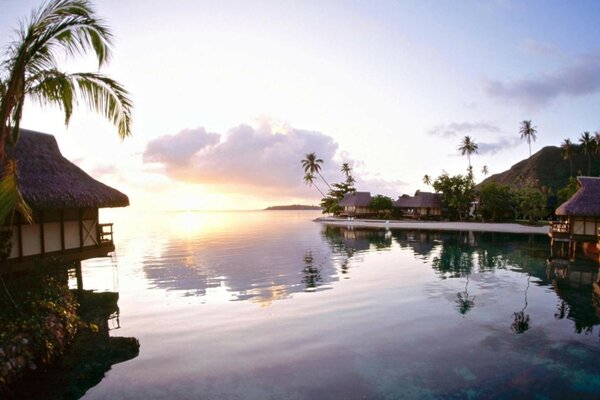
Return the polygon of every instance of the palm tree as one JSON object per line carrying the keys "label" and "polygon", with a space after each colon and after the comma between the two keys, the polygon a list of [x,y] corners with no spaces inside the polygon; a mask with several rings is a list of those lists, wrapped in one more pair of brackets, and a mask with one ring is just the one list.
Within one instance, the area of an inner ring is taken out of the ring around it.
{"label": "palm tree", "polygon": [[536,127],[532,126],[532,121],[530,120],[525,120],[521,122],[520,132],[521,136],[521,139],[526,139],[528,143],[529,147],[529,156],[531,159],[531,143],[532,139],[535,143],[537,131]]}
{"label": "palm tree", "polygon": [[481,171],[484,176],[487,176],[489,174],[489,170],[487,165],[485,165],[483,166]]}
{"label": "palm tree", "polygon": [[352,175],[352,169],[349,164],[350,163],[344,162],[346,163],[343,163],[340,171],[346,176],[346,184],[349,186],[353,186],[356,181],[355,179]]}
{"label": "palm tree", "polygon": [[[122,85],[107,76],[97,73],[72,73],[59,70],[59,61],[68,57],[93,53],[97,59],[99,68],[107,63],[111,55],[112,34],[102,20],[98,19],[88,0],[52,0],[35,11],[27,22],[21,24],[14,41],[8,46],[4,60],[0,60],[0,164],[7,158],[7,144],[12,148],[18,143],[20,123],[26,98],[31,99],[43,106],[54,105],[65,113],[65,124],[69,123],[77,99],[81,99],[92,109],[101,114],[115,125],[121,139],[131,135],[131,114],[133,106],[128,93]],[[17,165],[13,159],[5,163],[4,175],[0,184],[0,223],[16,209],[24,212],[24,217],[30,217],[27,206],[19,193],[17,175]]]}
{"label": "palm tree", "polygon": [[319,192],[322,196],[322,197],[326,197],[325,196],[318,186],[315,184],[314,179],[315,179],[314,175],[310,174],[311,173],[306,173],[303,179],[305,184],[306,184],[309,186],[314,186]]}
{"label": "palm tree", "polygon": [[331,191],[330,186],[320,173],[321,168],[321,164],[324,163],[322,159],[317,158],[316,154],[314,152],[312,153],[306,154],[306,158],[301,161],[305,173],[310,173],[311,175],[318,174]]}
{"label": "palm tree", "polygon": [[595,152],[596,148],[596,143],[594,139],[589,132],[586,131],[581,134],[579,141],[581,145],[582,153],[588,156],[588,177],[591,173],[591,155]]}
{"label": "palm tree", "polygon": [[465,136],[462,141],[458,149],[464,157],[465,153],[468,156],[469,170],[471,167],[470,155],[473,153],[477,153],[478,151],[478,145],[472,140],[470,136]]}
{"label": "palm tree", "polygon": [[427,174],[425,175],[424,175],[423,179],[423,183],[428,186],[430,186],[432,182],[431,177]]}
{"label": "palm tree", "polygon": [[351,172],[351,168],[349,164],[350,163],[344,162],[346,163],[343,163],[340,171],[348,178],[350,176]]}
{"label": "palm tree", "polygon": [[572,176],[572,169],[573,171],[572,165],[573,145],[573,144],[570,139],[567,138],[562,142],[561,147],[563,151],[563,159],[565,160],[569,160],[570,164],[570,176]]}

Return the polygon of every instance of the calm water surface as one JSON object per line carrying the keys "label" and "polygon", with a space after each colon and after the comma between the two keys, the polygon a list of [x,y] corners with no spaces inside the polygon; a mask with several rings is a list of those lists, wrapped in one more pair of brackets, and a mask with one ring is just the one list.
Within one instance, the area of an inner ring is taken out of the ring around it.
{"label": "calm water surface", "polygon": [[311,220],[319,214],[312,212],[260,212],[143,214],[124,211],[103,218],[115,221],[116,258],[89,260],[84,266],[85,287],[120,292],[120,315],[112,335],[137,337],[141,344],[139,357],[113,366],[101,383],[86,392],[85,399],[291,399],[514,398],[598,398],[600,394],[600,317],[592,283],[597,279],[597,265],[580,265],[566,269],[547,268],[548,240],[545,236],[327,228]]}

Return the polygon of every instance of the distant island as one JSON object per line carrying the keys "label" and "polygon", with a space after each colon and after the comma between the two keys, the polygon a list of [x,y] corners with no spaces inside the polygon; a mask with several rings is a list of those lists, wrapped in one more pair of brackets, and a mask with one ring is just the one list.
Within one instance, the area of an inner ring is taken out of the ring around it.
{"label": "distant island", "polygon": [[303,205],[282,205],[278,206],[272,206],[265,208],[265,210],[270,211],[292,210],[319,210],[323,209],[319,206]]}

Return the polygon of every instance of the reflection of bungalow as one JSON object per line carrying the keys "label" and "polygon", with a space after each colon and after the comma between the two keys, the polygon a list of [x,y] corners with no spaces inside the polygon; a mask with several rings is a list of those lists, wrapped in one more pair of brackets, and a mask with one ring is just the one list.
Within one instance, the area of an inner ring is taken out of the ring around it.
{"label": "reflection of bungalow", "polygon": [[339,206],[343,207],[343,212],[340,214],[343,216],[365,216],[374,215],[373,211],[369,207],[372,198],[371,197],[370,192],[354,192],[345,194],[343,199],[339,202]]}
{"label": "reflection of bungalow", "polygon": [[126,195],[93,179],[82,170],[62,156],[54,136],[22,129],[20,139],[15,149],[15,157],[18,163],[19,179],[19,187],[24,199],[33,211],[34,222],[28,225],[17,212],[12,223],[12,249],[7,262],[11,270],[17,270],[34,264],[40,258],[54,258],[64,261],[78,261],[90,258],[104,256],[114,250],[112,224],[99,224],[98,208],[129,206],[129,200]]}
{"label": "reflection of bungalow", "polygon": [[552,246],[554,249],[554,243],[568,243],[568,255],[570,259],[574,259],[577,247],[577,243],[584,243],[584,250],[589,250],[590,244],[593,248],[598,241],[598,236],[600,225],[600,178],[594,177],[577,177],[579,189],[570,199],[558,207],[556,211],[556,215],[561,217],[562,221],[558,222],[553,222],[549,233],[552,240]]}
{"label": "reflection of bungalow", "polygon": [[416,191],[414,196],[404,195],[400,196],[394,203],[394,206],[402,211],[403,216],[418,219],[439,219],[442,215],[442,205],[440,199],[439,194],[435,193]]}

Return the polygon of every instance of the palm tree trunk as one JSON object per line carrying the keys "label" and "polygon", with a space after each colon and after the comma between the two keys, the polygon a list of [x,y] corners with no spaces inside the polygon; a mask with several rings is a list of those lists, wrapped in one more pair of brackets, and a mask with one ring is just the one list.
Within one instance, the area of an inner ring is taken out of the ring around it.
{"label": "palm tree trunk", "polygon": [[327,186],[330,189],[328,190],[332,190],[331,187],[323,177],[320,173],[320,172],[317,171],[318,174]]}
{"label": "palm tree trunk", "polygon": [[572,158],[569,158],[570,164],[570,177],[574,176],[573,175],[572,170],[573,172],[572,163]]}
{"label": "palm tree trunk", "polygon": [[326,197],[320,189],[316,184],[313,184],[313,185],[319,192],[322,196],[323,198]]}
{"label": "palm tree trunk", "polygon": [[592,175],[591,174],[591,155],[588,154],[588,176]]}

